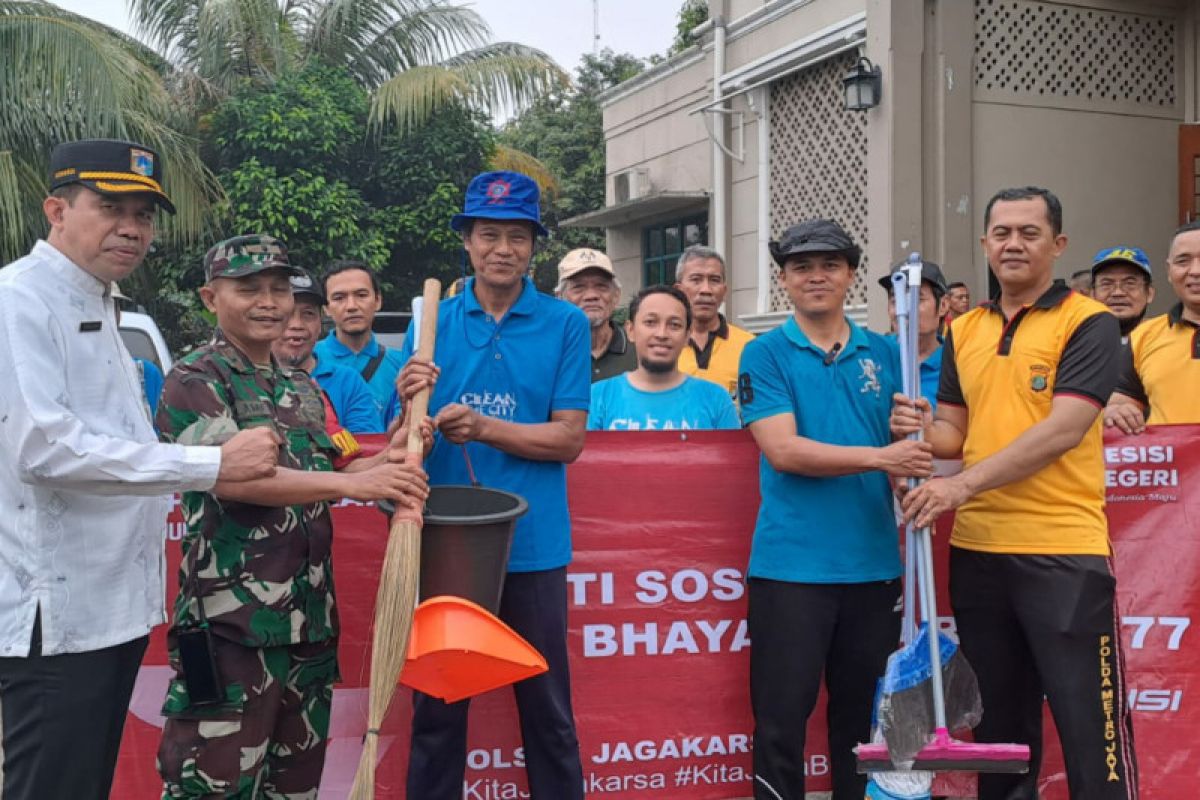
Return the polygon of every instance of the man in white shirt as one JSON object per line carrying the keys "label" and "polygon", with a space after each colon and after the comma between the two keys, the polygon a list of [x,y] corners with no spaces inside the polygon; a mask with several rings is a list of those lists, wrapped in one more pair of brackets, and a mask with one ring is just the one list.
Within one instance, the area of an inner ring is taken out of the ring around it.
{"label": "man in white shirt", "polygon": [[274,475],[279,440],[268,428],[240,432],[217,448],[159,444],[144,404],[135,367],[117,331],[109,283],[125,279],[143,261],[154,236],[156,206],[175,212],[161,185],[161,163],[156,152],[142,145],[108,140],[88,140],[59,145],[51,155],[51,193],[43,205],[51,233],[26,256],[0,270],[0,449],[0,634],[0,709],[3,713],[4,800],[108,799],[128,703],[151,627],[165,621],[163,535],[172,492],[209,489],[219,480],[241,481]]}

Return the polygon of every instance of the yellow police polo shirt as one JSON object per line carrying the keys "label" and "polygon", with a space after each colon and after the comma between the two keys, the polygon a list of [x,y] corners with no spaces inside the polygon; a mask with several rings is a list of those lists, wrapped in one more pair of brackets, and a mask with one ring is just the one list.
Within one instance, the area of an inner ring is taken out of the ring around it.
{"label": "yellow police polo shirt", "polygon": [[[1119,324],[1102,304],[1072,291],[1058,280],[1037,300],[1006,320],[997,303],[987,304],[955,319],[946,340],[938,403],[966,407],[968,424],[963,453],[964,466],[968,468],[1005,448],[1027,429],[1048,417],[1055,395],[1079,396],[1102,408],[1115,385]],[[1104,469],[1101,415],[1076,447],[1028,478],[974,496],[957,511],[951,544],[967,549],[995,553],[1108,555],[1110,551],[1104,505]]]}
{"label": "yellow police polo shirt", "polygon": [[754,334],[728,323],[723,315],[719,315],[720,327],[711,333],[705,348],[700,348],[689,338],[688,343],[681,353],[677,367],[683,373],[721,385],[733,397],[737,396],[738,366],[742,351],[747,343],[754,339]]}
{"label": "yellow police polo shirt", "polygon": [[1169,313],[1147,320],[1135,329],[1124,352],[1116,391],[1133,398],[1149,409],[1146,422],[1157,424],[1200,423],[1200,326],[1183,318],[1183,305],[1178,303]]}

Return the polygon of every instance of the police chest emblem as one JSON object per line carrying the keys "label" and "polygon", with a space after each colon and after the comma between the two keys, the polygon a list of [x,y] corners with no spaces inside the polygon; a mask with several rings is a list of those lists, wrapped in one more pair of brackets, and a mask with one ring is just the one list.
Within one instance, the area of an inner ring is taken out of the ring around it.
{"label": "police chest emblem", "polygon": [[1049,382],[1049,367],[1041,365],[1034,365],[1030,367],[1030,387],[1033,392],[1043,392],[1048,388]]}

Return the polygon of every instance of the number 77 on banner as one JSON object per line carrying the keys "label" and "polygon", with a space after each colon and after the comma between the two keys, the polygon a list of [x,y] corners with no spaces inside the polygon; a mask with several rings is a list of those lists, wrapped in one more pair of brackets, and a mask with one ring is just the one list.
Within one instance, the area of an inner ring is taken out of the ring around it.
{"label": "number 77 on banner", "polygon": [[1172,651],[1180,649],[1181,640],[1185,631],[1190,627],[1191,621],[1189,617],[1162,616],[1158,617],[1142,616],[1126,616],[1122,618],[1122,625],[1135,627],[1130,642],[1131,649],[1144,649],[1147,636],[1156,626],[1170,628],[1171,632],[1167,643],[1167,649]]}

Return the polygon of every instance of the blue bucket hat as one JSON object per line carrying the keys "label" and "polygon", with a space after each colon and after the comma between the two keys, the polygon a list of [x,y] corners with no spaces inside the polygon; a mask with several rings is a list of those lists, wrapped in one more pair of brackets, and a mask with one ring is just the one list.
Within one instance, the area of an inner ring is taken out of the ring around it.
{"label": "blue bucket hat", "polygon": [[1152,279],[1153,275],[1151,264],[1147,255],[1141,248],[1129,246],[1120,246],[1102,249],[1095,256],[1091,269],[1091,273],[1094,279],[1097,272],[1105,266],[1118,263],[1125,263],[1140,269],[1145,273],[1147,277]]}
{"label": "blue bucket hat", "polygon": [[453,216],[449,227],[460,233],[469,219],[530,221],[539,235],[548,236],[548,231],[540,222],[539,189],[535,181],[524,174],[508,171],[494,171],[480,174],[471,180],[465,195],[463,211]]}

